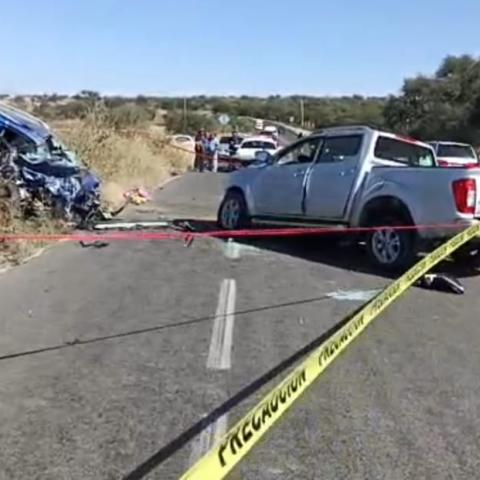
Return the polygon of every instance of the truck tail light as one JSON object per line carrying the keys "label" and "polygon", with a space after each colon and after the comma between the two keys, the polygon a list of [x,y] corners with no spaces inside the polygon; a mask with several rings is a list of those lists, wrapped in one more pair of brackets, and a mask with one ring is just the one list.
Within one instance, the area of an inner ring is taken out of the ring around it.
{"label": "truck tail light", "polygon": [[437,159],[438,166],[445,167],[449,167],[450,165],[451,164],[447,161],[439,159]]}
{"label": "truck tail light", "polygon": [[461,179],[453,182],[452,187],[457,210],[459,212],[465,214],[475,214],[476,194],[476,183],[475,179]]}

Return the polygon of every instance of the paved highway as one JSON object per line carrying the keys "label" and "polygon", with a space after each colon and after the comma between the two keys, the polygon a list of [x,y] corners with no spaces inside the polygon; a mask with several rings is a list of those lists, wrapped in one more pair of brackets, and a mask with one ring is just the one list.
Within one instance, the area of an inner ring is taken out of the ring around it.
{"label": "paved highway", "polygon": [[[326,330],[390,280],[371,273],[361,254],[345,248],[332,249],[322,242],[273,240],[226,247],[222,241],[205,239],[186,247],[179,241],[118,241],[100,249],[62,243],[38,258],[0,276],[0,355],[144,329],[151,331],[0,361],[0,479],[117,479],[133,469],[227,399]],[[284,419],[240,466],[231,479],[477,479],[480,466],[480,361],[479,282],[473,271],[460,275],[467,289],[464,297],[414,288],[377,321],[342,355]],[[213,219],[222,189],[222,174],[188,174],[158,191],[152,204],[130,211],[130,217],[155,219],[162,215],[198,219]],[[212,442],[261,397],[271,383],[208,427],[206,431],[181,449],[146,478],[176,479]]]}

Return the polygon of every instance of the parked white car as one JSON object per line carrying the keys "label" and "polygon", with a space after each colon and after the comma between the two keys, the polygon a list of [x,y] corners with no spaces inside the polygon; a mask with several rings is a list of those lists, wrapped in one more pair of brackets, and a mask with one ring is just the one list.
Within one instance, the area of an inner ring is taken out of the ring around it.
{"label": "parked white car", "polygon": [[463,166],[478,165],[479,160],[475,151],[471,145],[464,143],[440,141],[427,142],[434,148],[437,158],[437,162],[439,166],[449,167],[454,166]]}
{"label": "parked white car", "polygon": [[277,145],[275,141],[267,137],[261,136],[257,136],[255,137],[250,137],[243,140],[239,146],[235,154],[235,159],[243,163],[249,163],[255,161],[259,152],[265,151],[272,155],[278,150]]}
{"label": "parked white car", "polygon": [[171,137],[171,141],[173,145],[177,146],[190,152],[193,152],[195,143],[194,139],[192,136],[184,134],[179,134]]}

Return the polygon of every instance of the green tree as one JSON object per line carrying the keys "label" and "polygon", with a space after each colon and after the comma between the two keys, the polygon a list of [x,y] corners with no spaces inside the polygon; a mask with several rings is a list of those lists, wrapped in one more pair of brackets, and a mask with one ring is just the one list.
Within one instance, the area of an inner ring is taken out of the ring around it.
{"label": "green tree", "polygon": [[480,61],[473,57],[466,55],[460,57],[450,56],[445,58],[438,69],[432,77],[420,76],[405,80],[400,96],[389,98],[384,113],[385,121],[390,128],[427,140],[431,139],[464,141],[474,143],[480,142]]}

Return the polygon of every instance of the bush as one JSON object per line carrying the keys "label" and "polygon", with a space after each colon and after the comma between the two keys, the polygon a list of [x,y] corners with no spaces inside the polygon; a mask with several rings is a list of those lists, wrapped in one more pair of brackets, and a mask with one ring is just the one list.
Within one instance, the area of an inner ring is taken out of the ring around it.
{"label": "bush", "polygon": [[195,134],[199,129],[204,128],[208,131],[216,131],[220,129],[220,126],[217,120],[213,117],[196,113],[189,113],[185,123],[183,112],[175,109],[174,111],[168,112],[166,118],[166,127],[169,132],[176,133]]}
{"label": "bush", "polygon": [[155,187],[164,179],[175,173],[179,173],[186,170],[191,166],[194,155],[180,151],[169,146],[163,134],[147,129],[140,129],[121,132],[112,125],[108,110],[100,107],[93,111],[78,125],[63,135],[65,142],[89,168],[100,176],[104,185],[104,194],[108,203],[117,204],[122,201],[122,194],[128,189],[138,186]]}
{"label": "bush", "polygon": [[147,108],[143,106],[132,104],[125,104],[113,108],[107,111],[108,118],[110,123],[114,128],[119,129],[137,128],[144,127],[155,118],[155,111],[151,111]]}

